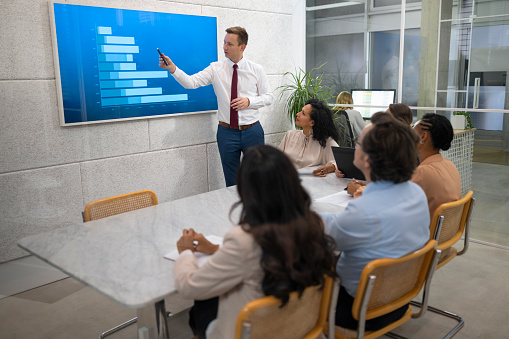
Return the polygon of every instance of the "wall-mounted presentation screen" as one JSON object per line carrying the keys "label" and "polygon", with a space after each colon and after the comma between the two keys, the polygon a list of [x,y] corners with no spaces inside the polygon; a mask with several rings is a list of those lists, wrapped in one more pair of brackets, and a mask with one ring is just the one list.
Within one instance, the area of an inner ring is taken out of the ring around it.
{"label": "wall-mounted presentation screen", "polygon": [[377,89],[352,89],[351,93],[354,105],[365,105],[384,106],[385,108],[358,107],[354,107],[354,109],[359,111],[364,118],[369,118],[375,113],[381,111],[385,111],[390,104],[394,103],[396,91],[395,89],[385,89],[381,90]]}
{"label": "wall-mounted presentation screen", "polygon": [[50,6],[50,14],[52,21],[55,61],[61,125],[70,125],[150,117],[180,113],[216,111],[217,101],[212,86],[208,86],[192,90],[186,90],[177,83],[168,71],[159,67],[159,56],[157,48],[170,57],[186,74],[193,74],[204,69],[212,62],[217,61],[217,28],[216,17],[207,17],[77,5],[52,2]]}

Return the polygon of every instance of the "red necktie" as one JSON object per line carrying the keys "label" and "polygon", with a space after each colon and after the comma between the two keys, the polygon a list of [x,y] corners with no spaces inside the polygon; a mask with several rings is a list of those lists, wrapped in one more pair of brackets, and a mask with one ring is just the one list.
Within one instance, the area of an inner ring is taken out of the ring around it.
{"label": "red necktie", "polygon": [[[237,71],[238,65],[234,63],[233,68],[232,82],[231,89],[231,101],[233,100],[237,98],[237,88],[238,78]],[[230,103],[230,127],[235,128],[233,129],[238,129],[238,112],[234,109],[231,106],[231,102]]]}

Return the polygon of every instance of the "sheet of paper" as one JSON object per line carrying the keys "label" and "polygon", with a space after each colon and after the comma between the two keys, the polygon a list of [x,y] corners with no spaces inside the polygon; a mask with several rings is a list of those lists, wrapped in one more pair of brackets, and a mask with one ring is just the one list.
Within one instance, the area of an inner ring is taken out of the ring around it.
{"label": "sheet of paper", "polygon": [[[197,263],[199,267],[203,266],[208,259],[211,255],[201,253],[197,252],[194,252],[195,258],[196,256]],[[208,235],[204,237],[212,243],[218,245],[222,245],[223,241],[223,238],[215,235]],[[164,255],[164,258],[174,261],[179,257],[178,249],[176,249]]]}
{"label": "sheet of paper", "polygon": [[347,191],[340,191],[340,192],[323,197],[315,200],[317,202],[326,203],[343,207],[347,208],[345,207],[348,205],[349,201],[353,199],[353,197],[348,194]]}
{"label": "sheet of paper", "polygon": [[300,176],[301,175],[306,175],[313,176],[313,170],[314,170],[319,166],[314,166],[310,167],[305,167],[297,170]]}

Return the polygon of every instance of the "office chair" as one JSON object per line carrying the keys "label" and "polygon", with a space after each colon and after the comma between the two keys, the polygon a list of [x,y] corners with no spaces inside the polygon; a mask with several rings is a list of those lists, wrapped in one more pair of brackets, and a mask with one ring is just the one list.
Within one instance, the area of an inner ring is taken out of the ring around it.
{"label": "office chair", "polygon": [[[356,331],[334,325],[335,319],[335,311],[329,312],[329,320],[328,333],[333,332],[336,339],[357,338],[376,338],[384,334],[389,335],[390,331],[412,318],[418,318],[424,315],[426,307],[421,308],[420,312],[414,313],[410,305],[407,312],[399,319],[376,331],[365,331],[365,321],[390,313],[407,304],[416,297],[424,286],[424,291],[422,297],[422,304],[427,306],[430,283],[440,255],[436,240],[429,240],[425,246],[418,250],[399,258],[394,259],[386,258],[374,260],[367,264],[362,271],[357,291],[352,308],[352,315],[358,322],[358,327]],[[335,310],[335,305],[331,305],[331,310]],[[340,289],[337,284],[334,289]],[[333,292],[336,296],[337,301],[337,293]],[[390,335],[396,337],[400,336]]]}
{"label": "office chair", "polygon": [[347,113],[343,110],[333,110],[333,120],[339,134],[339,140],[337,140],[339,146],[344,147],[355,148],[355,139]]}
{"label": "office chair", "polygon": [[[441,268],[457,256],[465,254],[468,249],[469,243],[469,227],[471,214],[475,203],[475,198],[472,197],[473,192],[469,190],[462,199],[453,202],[441,204],[434,213],[430,226],[430,237],[438,241],[438,247],[442,252],[436,269]],[[428,311],[454,319],[459,323],[443,338],[446,339],[453,337],[464,325],[464,319],[460,316],[454,313],[435,308],[427,305]],[[459,252],[453,245],[464,235],[463,249]],[[415,306],[422,306],[417,302],[411,302]]]}
{"label": "office chair", "polygon": [[90,202],[85,206],[84,213],[84,220],[85,222],[98,219],[134,210],[159,204],[158,203],[157,196],[152,190],[144,190],[143,191],[139,191],[116,196],[111,197]]}
{"label": "office chair", "polygon": [[295,338],[312,339],[316,338],[323,332],[331,299],[331,294],[333,287],[333,278],[325,275],[325,284],[323,290],[318,286],[307,287],[300,298],[297,292],[291,292],[289,301],[285,306],[281,307],[281,300],[273,296],[268,296],[252,301],[245,305],[239,313],[236,324],[235,339],[262,339],[273,338],[288,339]]}
{"label": "office chair", "polygon": [[[98,200],[88,203],[85,207],[83,217],[85,222],[91,221],[126,212],[151,206],[158,205],[158,200],[156,194],[151,190],[143,190]],[[99,337],[101,339],[114,333],[137,322],[137,316],[113,328],[102,333]]]}

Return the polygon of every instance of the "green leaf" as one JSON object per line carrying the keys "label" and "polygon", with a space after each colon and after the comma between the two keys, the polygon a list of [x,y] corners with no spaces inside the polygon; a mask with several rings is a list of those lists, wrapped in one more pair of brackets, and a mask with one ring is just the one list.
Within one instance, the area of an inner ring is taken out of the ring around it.
{"label": "green leaf", "polygon": [[279,86],[276,90],[280,90],[279,99],[282,100],[287,93],[288,95],[285,102],[284,110],[290,121],[294,122],[297,114],[309,99],[316,98],[322,101],[326,102],[334,96],[330,92],[330,88],[325,87],[322,80],[323,73],[317,74],[318,70],[325,65],[325,63],[306,72],[300,68],[295,70],[295,72],[287,72],[282,76],[289,79],[288,84]]}

